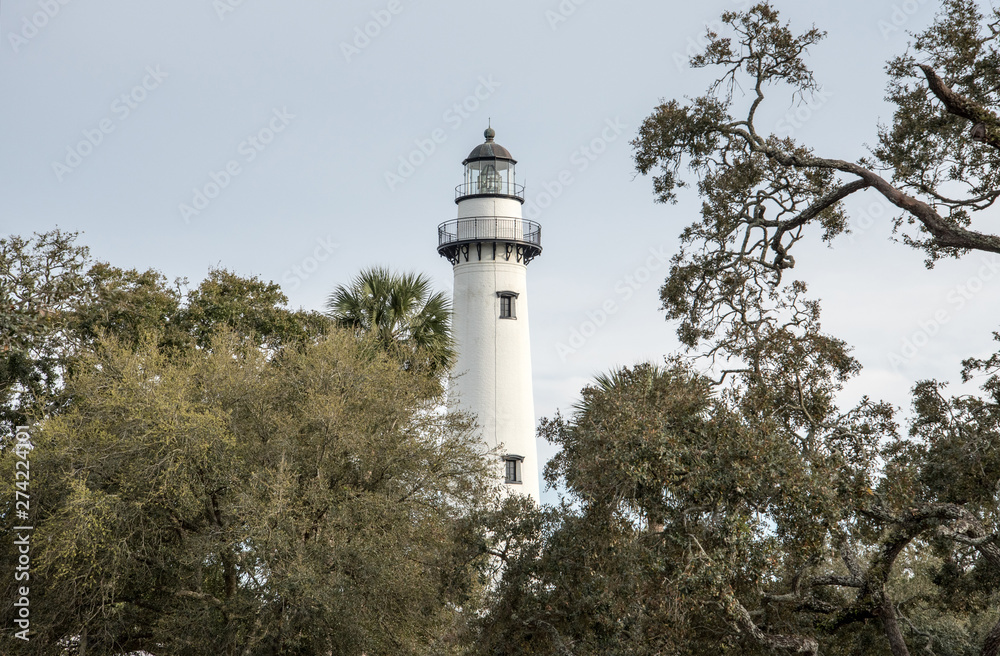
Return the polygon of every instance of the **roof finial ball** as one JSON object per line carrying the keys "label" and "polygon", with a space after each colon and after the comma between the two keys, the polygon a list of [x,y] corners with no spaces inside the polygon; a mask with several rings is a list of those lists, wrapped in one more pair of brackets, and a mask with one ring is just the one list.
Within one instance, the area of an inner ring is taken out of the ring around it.
{"label": "roof finial ball", "polygon": [[495,137],[495,131],[490,126],[484,131],[484,135],[487,142],[493,142]]}

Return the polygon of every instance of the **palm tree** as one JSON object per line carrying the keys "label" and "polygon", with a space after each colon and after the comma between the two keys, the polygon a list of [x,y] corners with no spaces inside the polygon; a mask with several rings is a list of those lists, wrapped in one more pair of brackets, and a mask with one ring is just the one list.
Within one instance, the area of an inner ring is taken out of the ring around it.
{"label": "palm tree", "polygon": [[339,285],[330,296],[327,305],[327,314],[339,325],[352,329],[359,335],[370,335],[387,350],[394,353],[402,352],[405,366],[410,367],[420,360],[435,370],[452,364],[455,356],[451,332],[451,304],[445,293],[433,292],[429,279],[422,274],[400,273],[381,267],[363,270],[348,286]]}

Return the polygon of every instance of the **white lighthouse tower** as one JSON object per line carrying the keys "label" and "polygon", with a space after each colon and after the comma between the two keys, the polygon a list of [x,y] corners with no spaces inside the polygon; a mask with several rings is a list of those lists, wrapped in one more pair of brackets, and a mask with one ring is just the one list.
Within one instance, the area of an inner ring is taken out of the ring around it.
{"label": "white lighthouse tower", "polygon": [[498,452],[497,474],[509,491],[530,496],[538,503],[540,493],[534,415],[528,315],[527,264],[541,253],[540,224],[522,218],[523,186],[515,182],[515,161],[508,150],[494,142],[495,132],[487,128],[484,143],[476,147],[464,162],[464,181],[456,188],[457,219],[440,224],[438,252],[454,265],[453,332],[456,343],[458,407],[476,414],[485,446]]}

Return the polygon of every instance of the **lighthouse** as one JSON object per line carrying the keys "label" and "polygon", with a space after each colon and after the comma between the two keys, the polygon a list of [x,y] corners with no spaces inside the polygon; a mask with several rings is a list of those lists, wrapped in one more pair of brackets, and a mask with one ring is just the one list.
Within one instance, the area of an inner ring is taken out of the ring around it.
{"label": "lighthouse", "polygon": [[491,127],[484,132],[485,142],[477,146],[464,161],[464,180],[456,189],[457,218],[441,224],[438,229],[438,252],[452,263],[454,271],[453,332],[457,350],[456,375],[457,408],[475,414],[485,447],[497,455],[496,472],[508,492],[528,495],[538,502],[540,493],[531,371],[527,278],[527,265],[542,252],[539,224],[521,217],[525,188],[515,180],[515,161],[510,152],[495,142],[495,132]]}

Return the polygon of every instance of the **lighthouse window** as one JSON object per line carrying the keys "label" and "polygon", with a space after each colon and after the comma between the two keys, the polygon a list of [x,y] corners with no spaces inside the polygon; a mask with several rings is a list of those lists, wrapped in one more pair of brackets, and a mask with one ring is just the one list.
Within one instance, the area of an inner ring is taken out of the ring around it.
{"label": "lighthouse window", "polygon": [[505,457],[505,483],[510,484],[518,484],[522,483],[521,476],[521,463],[523,459],[521,456],[515,456],[511,455]]}
{"label": "lighthouse window", "polygon": [[501,305],[500,318],[514,318],[513,309],[513,297],[509,296],[501,296],[500,301]]}
{"label": "lighthouse window", "polygon": [[516,313],[515,300],[518,295],[513,292],[498,292],[498,295],[500,303],[500,312],[499,317],[502,319],[516,319]]}
{"label": "lighthouse window", "polygon": [[480,193],[500,193],[503,180],[493,164],[488,164],[482,171],[478,180],[479,186]]}

